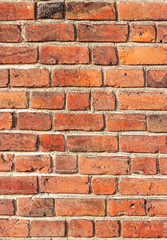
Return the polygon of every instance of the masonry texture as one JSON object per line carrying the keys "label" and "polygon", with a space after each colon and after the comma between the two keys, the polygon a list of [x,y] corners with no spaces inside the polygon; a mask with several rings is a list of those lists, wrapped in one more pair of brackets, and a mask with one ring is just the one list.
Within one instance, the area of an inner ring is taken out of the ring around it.
{"label": "masonry texture", "polygon": [[0,236],[0,240],[23,239],[41,240],[68,239],[153,239],[158,238],[167,239],[167,100],[167,1],[116,1],[92,0],[88,1],[52,0],[47,1],[29,0],[0,0],[0,7]]}

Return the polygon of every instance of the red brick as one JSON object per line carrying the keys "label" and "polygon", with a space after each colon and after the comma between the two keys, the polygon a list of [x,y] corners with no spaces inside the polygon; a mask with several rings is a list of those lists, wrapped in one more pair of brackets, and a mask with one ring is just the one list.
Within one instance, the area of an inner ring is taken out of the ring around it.
{"label": "red brick", "polygon": [[21,64],[32,63],[36,63],[37,61],[37,51],[36,47],[16,46],[0,46],[0,64]]}
{"label": "red brick", "polygon": [[77,27],[78,40],[81,41],[86,42],[84,41],[96,42],[100,41],[101,42],[125,42],[127,41],[128,31],[128,26],[125,24],[79,24]]}
{"label": "red brick", "polygon": [[29,69],[10,69],[10,85],[14,87],[49,87],[49,72],[47,69],[37,68],[33,68]]}
{"label": "red brick", "polygon": [[0,150],[3,151],[36,151],[37,149],[37,136],[32,134],[16,133],[0,133]]}
{"label": "red brick", "polygon": [[0,187],[0,194],[10,195],[15,194],[30,194],[37,193],[37,177],[33,176],[8,176],[10,177],[1,176],[0,179],[1,184]]}
{"label": "red brick", "polygon": [[85,177],[79,176],[68,176],[70,177],[64,176],[57,176],[53,177],[47,176],[45,177],[41,177],[41,182],[40,180],[41,188],[41,192],[52,193],[62,193],[81,194],[88,194],[89,192],[89,182],[88,177],[84,176]]}
{"label": "red brick", "polygon": [[117,56],[115,47],[111,46],[96,46],[95,48],[94,46],[92,50],[93,54],[93,64],[100,65],[116,65],[117,63]]}
{"label": "red brick", "polygon": [[150,115],[148,116],[147,125],[148,131],[153,132],[167,132],[167,115],[163,114],[153,114],[155,115]]}
{"label": "red brick", "polygon": [[130,41],[135,42],[155,42],[155,29],[154,25],[144,25],[132,24],[130,27]]}
{"label": "red brick", "polygon": [[108,215],[111,216],[141,216],[146,215],[145,210],[145,200],[143,199],[109,199],[108,202]]}
{"label": "red brick", "polygon": [[32,108],[47,109],[63,109],[64,107],[65,98],[65,94],[62,92],[34,92],[32,93],[31,102],[31,106]]}
{"label": "red brick", "polygon": [[167,14],[166,16],[167,8],[167,4],[163,3],[153,2],[121,2],[119,5],[119,15],[121,20],[167,20]]}
{"label": "red brick", "polygon": [[7,87],[8,83],[8,70],[6,69],[0,69],[0,87]]}
{"label": "red brick", "polygon": [[94,135],[80,136],[75,135],[71,136],[67,136],[68,150],[74,152],[80,151],[78,152],[117,152],[118,148],[117,138],[116,136],[104,135],[98,136],[100,135]]}
{"label": "red brick", "polygon": [[140,237],[149,238],[153,237],[157,238],[162,237],[166,237],[167,235],[166,229],[167,221],[123,221],[122,228],[122,235],[123,237],[138,238],[136,237],[142,238]]}
{"label": "red brick", "polygon": [[19,198],[18,201],[18,214],[19,216],[28,217],[42,217],[44,216],[49,217],[54,215],[54,208],[53,199],[45,198]]}
{"label": "red brick", "polygon": [[131,168],[132,173],[141,174],[149,175],[154,174],[158,173],[157,172],[157,166],[156,168],[157,161],[155,157],[133,157],[132,160],[132,170]]}
{"label": "red brick", "polygon": [[160,69],[158,70],[150,70],[146,72],[146,81],[147,87],[153,87],[162,88],[166,88],[167,86],[167,70],[165,69]]}
{"label": "red brick", "polygon": [[64,17],[64,3],[62,2],[51,2],[47,3],[41,3],[37,5],[37,18],[44,19],[50,19],[48,18],[55,19],[63,19]]}
{"label": "red brick", "polygon": [[104,78],[105,86],[106,86],[118,88],[124,88],[140,87],[144,87],[144,73],[142,69],[106,69],[105,72],[105,80]]}
{"label": "red brick", "polygon": [[59,134],[43,134],[41,135],[40,136],[40,142],[41,150],[44,151],[64,151],[65,149],[64,136]]}
{"label": "red brick", "polygon": [[160,174],[165,174],[166,176],[167,172],[167,158],[165,157],[160,157],[159,162],[159,166]]}
{"label": "red brick", "polygon": [[78,110],[88,110],[89,108],[89,100],[90,96],[88,92],[69,92],[67,98],[67,107],[68,109],[73,111]]}
{"label": "red brick", "polygon": [[147,206],[148,216],[167,216],[167,200],[165,199],[149,199],[147,203]]}
{"label": "red brick", "polygon": [[69,23],[33,23],[31,24],[27,24],[25,27],[25,35],[26,41],[36,41],[34,42],[41,41],[73,41],[74,39],[74,28],[73,24]]}
{"label": "red brick", "polygon": [[119,183],[119,193],[122,195],[166,195],[167,193],[167,179],[157,178],[123,178]]}
{"label": "red brick", "polygon": [[29,221],[25,220],[17,219],[0,219],[0,227],[1,225],[0,232],[0,237],[28,237],[29,233],[28,227],[29,225]]}
{"label": "red brick", "polygon": [[167,25],[163,25],[159,24],[157,27],[157,41],[163,43],[167,43]]}
{"label": "red brick", "polygon": [[99,195],[103,194],[110,195],[115,194],[116,190],[116,178],[100,177],[95,177],[97,178],[93,178],[92,182],[93,192],[95,195]]}
{"label": "red brick", "polygon": [[12,169],[14,155],[12,154],[1,153],[0,156],[0,171],[11,171]]}
{"label": "red brick", "polygon": [[119,237],[119,225],[118,221],[102,220],[100,220],[95,222],[95,233],[96,237],[102,238]]}
{"label": "red brick", "polygon": [[103,115],[101,114],[82,113],[81,113],[56,113],[54,116],[54,129],[57,130],[74,130],[93,131],[98,131],[103,130],[104,126],[104,124]]}
{"label": "red brick", "polygon": [[35,221],[35,220],[31,222],[31,231],[30,235],[32,236],[43,237],[64,237],[65,235],[65,222],[63,221],[46,221],[48,220],[42,221]]}
{"label": "red brick", "polygon": [[139,92],[120,92],[118,96],[118,100],[119,104],[121,110],[167,110],[167,103],[166,105],[167,99],[167,93],[165,92],[141,92],[137,91]]}
{"label": "red brick", "polygon": [[68,2],[66,6],[67,11],[66,14],[67,19],[86,20],[84,19],[91,20],[115,20],[116,16],[114,4],[113,3],[105,2]]}
{"label": "red brick", "polygon": [[0,108],[4,109],[8,108],[10,109],[15,108],[22,109],[27,108],[27,96],[26,92],[22,91],[10,91],[6,90],[4,91],[0,91]]}
{"label": "red brick", "polygon": [[5,172],[12,171],[13,161],[13,155],[11,154],[1,154],[0,157],[0,171]]}
{"label": "red brick", "polygon": [[0,215],[14,215],[14,204],[13,200],[9,199],[0,199]]}
{"label": "red brick", "polygon": [[21,42],[22,40],[21,31],[21,27],[20,25],[12,24],[1,24],[0,27],[0,42]]}
{"label": "red brick", "polygon": [[92,101],[92,103],[94,110],[115,110],[115,104],[116,100],[115,95],[113,92],[92,92],[93,103]]}
{"label": "red brick", "polygon": [[70,154],[66,155],[56,155],[55,158],[55,172],[58,173],[76,173],[77,171],[77,156],[73,155],[69,155]]}
{"label": "red brick", "polygon": [[118,51],[119,53],[120,64],[125,65],[163,65],[167,64],[167,47],[165,46],[158,46],[154,47],[150,46],[131,46],[133,47],[127,46],[123,46],[125,47],[119,47]]}
{"label": "red brick", "polygon": [[128,157],[118,156],[102,156],[96,157],[80,156],[79,159],[79,170],[80,174],[100,175],[101,174],[105,175],[106,174],[110,175],[127,174],[129,173],[129,159]]}
{"label": "red brick", "polygon": [[0,20],[19,20],[30,19],[34,19],[34,3],[26,2],[1,2],[0,5]]}
{"label": "red brick", "polygon": [[37,172],[46,173],[51,172],[51,157],[48,155],[16,155],[15,158],[15,171],[18,172]]}
{"label": "red brick", "polygon": [[159,136],[151,135],[153,136],[143,135],[122,135],[120,138],[120,151],[126,152],[151,153],[167,153],[167,145],[166,147],[167,136]]}
{"label": "red brick", "polygon": [[0,112],[0,130],[7,129],[11,129],[12,128],[13,120],[12,113],[2,112]]}
{"label": "red brick", "polygon": [[96,69],[55,69],[53,73],[53,86],[66,87],[70,86],[73,87],[98,87],[102,86],[102,75],[100,70]]}
{"label": "red brick", "polygon": [[70,198],[62,199],[58,198],[60,199],[55,199],[55,209],[56,215],[61,216],[104,216],[105,214],[105,203],[104,199],[82,198],[83,199],[75,198]]}
{"label": "red brick", "polygon": [[108,131],[142,131],[146,130],[146,120],[145,115],[139,114],[107,114],[106,117],[106,126]]}
{"label": "red brick", "polygon": [[40,49],[40,54],[39,60],[40,58],[40,63],[49,64],[85,64],[89,63],[89,50],[87,47],[81,46],[42,46]]}
{"label": "red brick", "polygon": [[89,237],[93,237],[93,222],[89,220],[81,220],[83,219],[79,220],[75,219],[76,220],[71,220],[69,223],[69,232],[70,236],[75,237],[84,237],[88,238]]}
{"label": "red brick", "polygon": [[32,112],[22,112],[18,113],[18,129],[23,130],[50,130],[51,128],[51,117],[50,115],[46,113]]}

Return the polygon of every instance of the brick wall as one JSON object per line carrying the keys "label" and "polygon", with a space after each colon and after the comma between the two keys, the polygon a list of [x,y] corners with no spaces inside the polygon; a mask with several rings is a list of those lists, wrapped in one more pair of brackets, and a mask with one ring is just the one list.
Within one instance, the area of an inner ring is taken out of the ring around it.
{"label": "brick wall", "polygon": [[167,113],[167,44],[167,1],[96,1],[55,1],[24,1],[0,0],[0,7],[0,193],[0,239],[47,239],[45,240],[82,238],[101,239],[160,238],[167,239]]}

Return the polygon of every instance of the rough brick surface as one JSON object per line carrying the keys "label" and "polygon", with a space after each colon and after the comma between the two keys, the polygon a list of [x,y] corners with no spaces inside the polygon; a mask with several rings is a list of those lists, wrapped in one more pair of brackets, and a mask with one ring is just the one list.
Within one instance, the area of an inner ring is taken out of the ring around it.
{"label": "rough brick surface", "polygon": [[34,240],[77,239],[118,239],[122,240],[135,239],[167,239],[167,97],[167,0],[161,0],[54,0],[0,0],[0,240],[30,239]]}

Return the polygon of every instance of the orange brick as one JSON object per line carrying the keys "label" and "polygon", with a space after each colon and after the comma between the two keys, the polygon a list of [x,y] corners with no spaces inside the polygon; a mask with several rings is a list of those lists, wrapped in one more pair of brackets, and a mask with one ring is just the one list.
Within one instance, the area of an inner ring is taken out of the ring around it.
{"label": "orange brick", "polygon": [[153,136],[143,135],[121,135],[120,138],[120,151],[126,152],[147,153],[167,153],[167,145],[166,147],[167,136],[159,136],[151,135]]}
{"label": "orange brick", "polygon": [[104,199],[92,198],[81,198],[83,199],[75,198],[66,198],[62,199],[58,198],[60,199],[55,199],[55,209],[56,215],[61,216],[104,216],[105,214],[105,203]]}
{"label": "orange brick", "polygon": [[128,174],[129,170],[129,159],[128,157],[118,156],[104,156],[96,157],[80,156],[79,159],[79,170],[80,174],[97,175],[103,174],[103,175],[107,174],[115,175],[122,174],[120,175],[127,174]]}
{"label": "orange brick", "polygon": [[145,210],[145,200],[143,199],[109,199],[108,202],[108,215],[111,216],[141,216],[146,215]]}
{"label": "orange brick", "polygon": [[69,23],[33,23],[31,24],[27,24],[25,27],[25,35],[26,41],[36,41],[34,42],[41,41],[73,41],[74,39],[74,28],[73,24]]}
{"label": "orange brick", "polygon": [[97,47],[93,47],[92,51],[93,55],[93,63],[97,65],[116,65],[117,63],[117,56],[115,47],[111,46],[95,46]]}
{"label": "orange brick", "polygon": [[160,157],[159,162],[159,166],[160,174],[165,174],[166,176],[167,172],[167,158],[165,157]]}
{"label": "orange brick", "polygon": [[167,200],[165,199],[149,199],[147,203],[147,206],[148,216],[167,216]]}
{"label": "orange brick", "polygon": [[95,87],[102,86],[102,75],[100,70],[94,69],[55,69],[53,73],[53,86],[66,87]]}
{"label": "orange brick", "polygon": [[10,69],[10,85],[14,87],[49,87],[49,71],[46,69],[36,68],[33,68],[29,69]]}
{"label": "orange brick", "polygon": [[0,46],[0,64],[21,64],[32,63],[36,63],[37,61],[37,51],[36,47],[14,46]]}
{"label": "orange brick", "polygon": [[166,195],[167,193],[167,179],[157,178],[123,178],[119,183],[119,193],[122,195]]}
{"label": "orange brick", "polygon": [[54,129],[57,130],[74,130],[93,131],[98,131],[103,130],[104,126],[104,125],[103,115],[102,114],[80,113],[56,113],[54,116]]}
{"label": "orange brick", "polygon": [[88,194],[89,192],[89,188],[88,181],[89,183],[88,177],[84,176],[85,177],[79,176],[69,176],[71,177],[63,176],[59,176],[53,177],[47,176],[45,177],[41,177],[41,182],[40,180],[41,188],[41,192],[52,193],[62,193],[81,194]]}
{"label": "orange brick", "polygon": [[70,236],[75,237],[93,237],[93,222],[88,220],[79,220],[75,219],[77,220],[71,220],[69,223],[69,232]]}
{"label": "orange brick", "polygon": [[[166,237],[167,235],[166,230],[166,226],[167,222],[165,221],[123,221],[122,228],[122,235],[123,237],[142,238],[153,238]],[[142,232],[141,230],[142,228]]]}
{"label": "orange brick", "polygon": [[40,63],[49,64],[88,64],[89,62],[89,51],[87,47],[81,46],[42,46],[40,49],[39,59]]}
{"label": "orange brick", "polygon": [[86,20],[84,19],[91,20],[114,20],[116,17],[115,8],[113,3],[105,2],[68,2],[66,5],[67,12],[66,13],[67,19]]}
{"label": "orange brick", "polygon": [[28,217],[41,217],[45,216],[50,217],[48,216],[53,216],[54,212],[54,208],[53,199],[45,198],[25,198],[19,198],[18,201],[18,214],[19,216]]}
{"label": "orange brick", "polygon": [[0,5],[0,20],[21,20],[28,19],[26,20],[34,19],[34,3],[28,2],[1,2]]}
{"label": "orange brick", "polygon": [[6,109],[7,108],[11,109],[14,108],[22,109],[27,108],[27,96],[26,92],[22,91],[10,91],[6,90],[4,91],[0,91],[0,108]]}
{"label": "orange brick", "polygon": [[0,226],[1,224],[0,233],[0,237],[28,237],[29,233],[29,221],[20,219],[10,219],[4,218],[6,219],[0,219]]}
{"label": "orange brick", "polygon": [[167,25],[163,24],[165,25],[161,24],[163,25],[159,24],[157,27],[157,41],[161,43],[166,43],[167,41],[167,36],[166,38],[167,34]]}
{"label": "orange brick", "polygon": [[20,42],[22,41],[21,30],[22,32],[21,27],[20,25],[12,24],[1,24],[0,27],[0,42]]}
{"label": "orange brick", "polygon": [[166,81],[167,77],[166,78],[167,74],[167,70],[163,69],[158,69],[160,70],[150,70],[146,72],[146,82],[148,87],[166,88],[167,86],[167,79]]}
{"label": "orange brick", "polygon": [[65,149],[64,136],[59,134],[43,134],[41,135],[40,136],[40,142],[41,150],[44,151],[64,151]]}
{"label": "orange brick", "polygon": [[65,235],[65,222],[63,221],[46,221],[48,220],[42,221],[35,220],[31,222],[31,231],[30,235],[32,236],[43,237],[49,237],[47,236],[54,237],[64,237]]}
{"label": "orange brick", "polygon": [[94,110],[115,110],[115,104],[116,100],[115,95],[113,92],[92,92],[93,103],[92,101],[92,103]]}
{"label": "orange brick", "polygon": [[47,155],[16,155],[15,158],[15,171],[18,172],[37,172],[46,173],[51,172],[51,157]]}
{"label": "orange brick", "polygon": [[18,129],[23,130],[50,130],[51,128],[51,119],[50,115],[46,113],[28,112],[22,112],[18,113]]}
{"label": "orange brick", "polygon": [[130,26],[130,41],[137,42],[155,42],[155,27],[152,25],[138,25],[134,24]]}
{"label": "orange brick", "polygon": [[133,157],[132,160],[132,170],[131,168],[132,173],[141,174],[149,175],[154,174],[158,173],[157,172],[157,161],[155,157]]}
{"label": "orange brick", "polygon": [[13,163],[13,155],[11,154],[1,154],[0,157],[0,171],[5,172],[12,171]]}
{"label": "orange brick", "polygon": [[65,98],[65,94],[62,92],[34,92],[32,93],[31,102],[31,106],[32,108],[47,109],[62,109],[64,108]]}
{"label": "orange brick", "polygon": [[118,100],[119,104],[121,110],[167,110],[167,106],[166,102],[167,100],[167,93],[165,92],[143,92],[137,91],[139,92],[119,92],[118,96]]}
{"label": "orange brick", "polygon": [[68,109],[73,111],[78,110],[88,110],[89,108],[89,102],[90,94],[87,92],[69,92],[67,98],[67,107]]}
{"label": "orange brick", "polygon": [[0,215],[14,215],[15,210],[14,209],[14,201],[10,199],[0,199]]}
{"label": "orange brick", "polygon": [[167,5],[166,3],[154,2],[120,2],[119,7],[119,15],[121,20],[167,20],[167,14],[166,16],[167,9]]}
{"label": "orange brick", "polygon": [[103,238],[119,237],[119,225],[118,221],[102,220],[100,220],[95,222],[95,233],[96,237]]}
{"label": "orange brick", "polygon": [[76,173],[77,171],[77,156],[73,155],[69,155],[70,154],[66,155],[56,155],[55,158],[55,172],[58,173]]}
{"label": "orange brick", "polygon": [[8,70],[6,69],[0,69],[0,87],[6,87],[8,84]]}
{"label": "orange brick", "polygon": [[12,113],[2,112],[0,112],[0,130],[7,129],[11,129],[13,124],[13,120]]}
{"label": "orange brick", "polygon": [[93,178],[92,182],[93,188],[93,192],[95,195],[99,195],[103,194],[110,195],[115,194],[116,190],[116,178],[98,177],[94,178]]}
{"label": "orange brick", "polygon": [[108,131],[142,131],[146,130],[146,119],[145,115],[139,114],[107,114],[106,117],[106,126]]}
{"label": "orange brick", "polygon": [[106,69],[105,72],[104,80],[105,86],[113,87],[118,88],[127,88],[140,87],[144,87],[144,74],[143,70],[139,69]]}
{"label": "orange brick", "polygon": [[165,46],[148,47],[136,46],[132,47],[128,46],[124,47],[119,47],[118,53],[119,52],[120,63],[124,65],[162,65],[167,64],[167,47]]}
{"label": "orange brick", "polygon": [[80,24],[77,26],[78,40],[79,41],[81,41],[86,42],[84,41],[96,42],[100,41],[101,42],[126,42],[128,34],[128,26],[125,24]]}
{"label": "orange brick", "polygon": [[80,135],[80,136],[75,135],[71,136],[68,136],[67,138],[68,150],[74,152],[78,152],[76,151],[83,152],[117,152],[118,148],[117,138],[116,136],[102,135],[101,136],[95,135],[90,135],[86,136]]}

